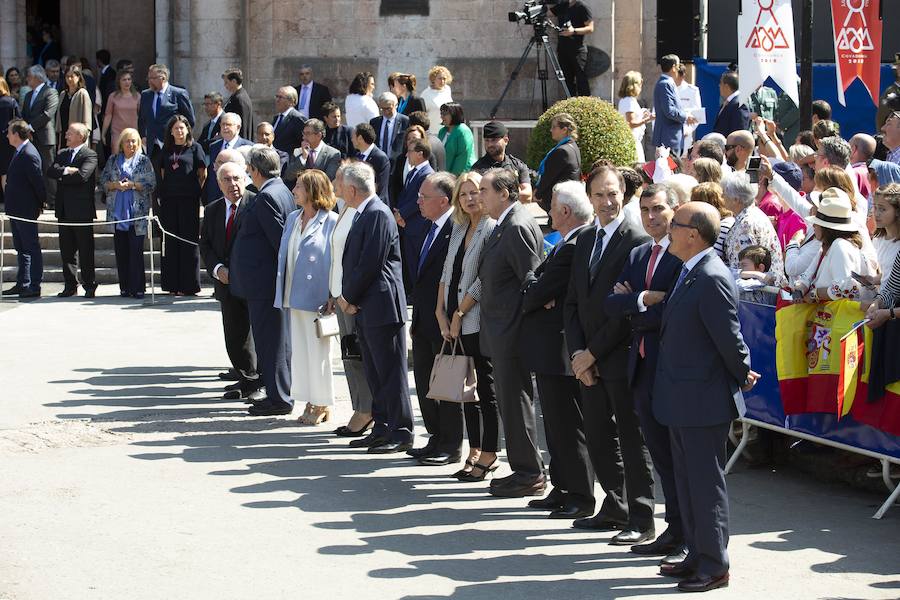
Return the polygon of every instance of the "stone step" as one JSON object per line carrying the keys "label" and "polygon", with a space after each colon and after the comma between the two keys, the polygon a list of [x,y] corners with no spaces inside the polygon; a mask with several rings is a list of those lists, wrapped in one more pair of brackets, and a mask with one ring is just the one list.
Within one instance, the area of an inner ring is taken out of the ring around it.
{"label": "stone step", "polygon": [[[114,265],[109,267],[97,267],[95,270],[95,276],[99,284],[114,284],[118,283],[117,271]],[[61,266],[57,265],[45,265],[43,276],[44,281],[50,283],[62,283],[64,279]],[[3,286],[12,285],[15,281],[17,270],[16,265],[11,266],[5,266],[2,271],[3,275]],[[201,269],[201,285],[208,287],[212,286],[212,281],[205,271]],[[157,267],[155,274],[155,278],[157,289],[159,291],[160,279],[160,274]],[[147,280],[148,286],[150,281],[150,272],[147,268]]]}
{"label": "stone step", "polygon": [[[47,250],[58,250],[59,246],[58,237],[58,232],[53,232],[39,233],[38,235],[41,248]],[[111,250],[114,248],[113,235],[110,233],[95,233],[94,237],[95,243],[96,250]],[[8,232],[3,235],[3,244],[5,249],[13,249],[13,244],[12,235]],[[154,248],[158,253],[160,248],[160,243],[158,239],[154,239]],[[145,238],[145,249],[149,249],[149,243]]]}
{"label": "stone step", "polygon": [[[115,254],[112,249],[96,249],[94,255],[95,267],[116,267]],[[45,268],[53,267],[57,267],[61,265],[61,256],[58,249],[43,249],[42,255]],[[2,254],[4,267],[17,264],[17,257],[15,251],[7,247]],[[144,258],[145,268],[149,269],[150,265],[150,255],[149,251],[144,251]],[[153,257],[157,271],[160,266],[160,257],[158,248]]]}

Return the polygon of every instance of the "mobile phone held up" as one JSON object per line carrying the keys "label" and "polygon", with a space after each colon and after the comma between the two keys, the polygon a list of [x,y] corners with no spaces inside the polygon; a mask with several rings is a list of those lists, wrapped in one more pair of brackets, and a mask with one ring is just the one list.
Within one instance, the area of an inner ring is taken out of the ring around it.
{"label": "mobile phone held up", "polygon": [[748,161],[746,171],[750,179],[750,182],[756,184],[759,182],[759,170],[761,162],[761,158],[758,156],[751,156]]}

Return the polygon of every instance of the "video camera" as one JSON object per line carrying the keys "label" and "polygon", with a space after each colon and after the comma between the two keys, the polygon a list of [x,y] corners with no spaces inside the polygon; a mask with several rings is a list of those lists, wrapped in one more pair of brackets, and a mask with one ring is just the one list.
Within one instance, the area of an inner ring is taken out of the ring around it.
{"label": "video camera", "polygon": [[520,22],[524,24],[533,25],[553,25],[547,19],[547,14],[550,6],[557,4],[557,0],[526,0],[521,11],[513,11],[508,13],[508,18],[510,22],[516,23]]}

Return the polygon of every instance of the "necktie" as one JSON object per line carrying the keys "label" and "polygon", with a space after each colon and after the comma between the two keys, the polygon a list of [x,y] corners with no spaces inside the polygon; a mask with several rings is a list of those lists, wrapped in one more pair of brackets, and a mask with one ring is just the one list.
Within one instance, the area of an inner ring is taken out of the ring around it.
{"label": "necktie", "polygon": [[687,275],[689,271],[686,266],[683,266],[680,274],[675,284],[675,285],[672,289],[672,296],[676,292],[681,285]]}
{"label": "necktie", "polygon": [[230,243],[233,232],[234,222],[236,210],[236,204],[229,204],[229,214],[226,225],[225,232],[226,240],[226,244]]}
{"label": "necktie", "polygon": [[391,123],[391,119],[385,119],[383,128],[382,137],[382,144],[381,148],[385,153],[389,153],[389,132]]}
{"label": "necktie", "polygon": [[590,281],[593,283],[603,250],[603,246],[602,241],[606,233],[604,229],[600,228],[597,231],[595,244],[592,253],[589,265]]}
{"label": "necktie", "polygon": [[212,139],[213,135],[213,131],[215,126],[215,120],[211,120],[209,126],[206,138],[208,140]]}
{"label": "necktie", "polygon": [[353,226],[357,222],[361,215],[361,213],[360,212],[356,212],[353,217],[352,224]]}
{"label": "necktie", "polygon": [[306,165],[306,169],[313,169],[315,166],[316,151],[310,147],[308,154]]}
{"label": "necktie", "polygon": [[162,92],[157,92],[155,96],[153,108],[154,117],[156,117],[158,114],[161,103],[161,98]]}
{"label": "necktie", "polygon": [[273,128],[273,132],[275,129],[276,131],[279,126],[283,116],[284,115],[280,114],[276,117],[275,122]]}
{"label": "necktie", "polygon": [[[649,290],[653,275],[654,268],[662,248],[659,244],[654,244],[651,254],[645,278],[645,283],[644,290]],[[642,336],[639,345],[639,353],[641,358],[645,358],[644,336]]]}
{"label": "necktie", "polygon": [[38,91],[35,91],[31,96],[29,106],[29,108],[32,108],[34,104],[38,94]]}
{"label": "necktie", "polygon": [[427,257],[430,246],[436,235],[438,228],[437,224],[433,223],[429,232],[421,249],[417,269],[417,275],[421,270]]}
{"label": "necktie", "polygon": [[304,108],[307,104],[308,88],[307,86],[301,86],[301,93],[298,105],[298,109],[308,117],[308,111]]}
{"label": "necktie", "polygon": [[409,184],[412,179],[417,168],[414,167],[409,171],[404,182],[404,188],[409,185]]}

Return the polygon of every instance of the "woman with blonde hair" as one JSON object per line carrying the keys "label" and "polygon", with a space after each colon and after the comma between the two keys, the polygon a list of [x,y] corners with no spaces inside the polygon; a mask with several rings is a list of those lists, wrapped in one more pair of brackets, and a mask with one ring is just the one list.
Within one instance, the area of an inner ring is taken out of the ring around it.
{"label": "woman with blonde hair", "polygon": [[619,99],[618,110],[630,128],[635,141],[637,162],[645,163],[645,158],[643,146],[643,141],[646,130],[646,124],[654,119],[649,110],[642,108],[637,99],[641,92],[643,82],[641,74],[636,71],[629,71],[623,77],[618,94]]}
{"label": "woman with blonde hair", "polygon": [[428,115],[430,122],[429,131],[436,132],[442,127],[441,111],[441,107],[445,104],[453,102],[450,85],[453,80],[451,73],[446,67],[438,65],[431,68],[428,73],[430,86],[422,92],[421,97],[425,104],[425,109]]}
{"label": "woman with blonde hair", "polygon": [[138,109],[140,96],[133,84],[133,72],[126,70],[121,70],[117,73],[116,82],[116,91],[109,95],[101,131],[101,139],[105,140],[107,133],[111,134],[111,148],[118,148],[119,137],[126,128],[137,128],[138,116]]}
{"label": "woman with blonde hair", "polygon": [[87,128],[89,132],[93,131],[94,118],[93,103],[86,87],[86,81],[81,69],[75,65],[67,69],[65,76],[65,87],[59,95],[59,102],[56,117],[56,128],[58,139],[58,147],[65,147],[64,135],[71,123],[81,123]]}
{"label": "woman with blonde hair", "polygon": [[302,424],[317,425],[330,419],[333,400],[333,381],[330,356],[332,337],[317,337],[316,320],[325,313],[330,313],[329,298],[331,239],[338,217],[332,210],[337,202],[331,182],[325,173],[314,168],[300,172],[293,190],[295,201],[299,209],[288,215],[280,243],[274,307],[288,311],[289,316],[291,351],[292,396],[297,403],[306,401],[306,408],[299,420]]}
{"label": "woman with blonde hair", "polygon": [[708,182],[719,183],[723,175],[721,165],[714,160],[709,158],[699,158],[691,163],[694,175],[698,183],[704,183]]}

